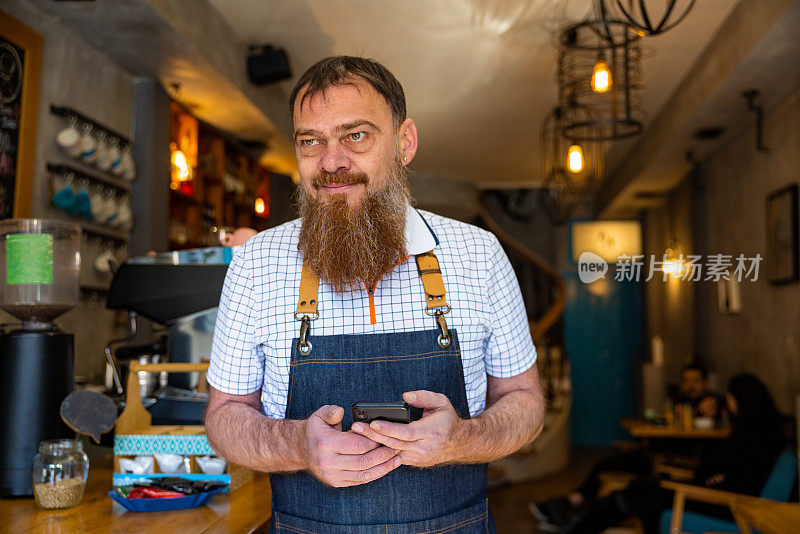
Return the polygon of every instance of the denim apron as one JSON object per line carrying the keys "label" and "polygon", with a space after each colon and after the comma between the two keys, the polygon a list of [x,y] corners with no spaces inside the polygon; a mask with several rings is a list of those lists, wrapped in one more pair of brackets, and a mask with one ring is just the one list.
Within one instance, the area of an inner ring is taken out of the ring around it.
{"label": "denim apron", "polygon": [[[300,337],[293,339],[286,413],[286,419],[305,419],[323,405],[338,405],[344,408],[343,431],[348,430],[353,422],[351,407],[354,402],[401,400],[403,392],[423,389],[445,394],[461,418],[469,417],[457,332],[447,328],[444,316],[450,309],[444,297],[445,291],[436,257],[430,252],[415,257],[426,295],[426,312],[436,319],[431,330],[380,334],[311,336],[310,323],[319,316],[317,310],[318,278],[303,266],[296,317],[300,324]],[[472,534],[496,532],[486,496],[487,464],[473,464],[420,468],[401,466],[379,479],[362,485],[340,488],[325,485],[307,471],[271,474],[272,500],[271,532],[299,534]]]}

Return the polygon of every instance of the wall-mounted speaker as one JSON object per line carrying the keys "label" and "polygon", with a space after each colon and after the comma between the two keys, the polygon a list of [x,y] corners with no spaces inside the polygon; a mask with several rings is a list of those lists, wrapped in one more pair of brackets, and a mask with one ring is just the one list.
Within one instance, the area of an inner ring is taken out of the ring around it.
{"label": "wall-mounted speaker", "polygon": [[274,48],[269,45],[251,45],[248,50],[247,63],[247,72],[250,82],[256,85],[263,85],[276,82],[287,79],[291,77],[291,72],[287,55],[284,49]]}

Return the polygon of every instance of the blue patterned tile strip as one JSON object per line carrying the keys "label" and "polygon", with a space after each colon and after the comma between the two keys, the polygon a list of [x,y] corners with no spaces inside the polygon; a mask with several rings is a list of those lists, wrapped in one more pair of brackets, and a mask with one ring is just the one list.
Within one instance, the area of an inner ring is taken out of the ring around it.
{"label": "blue patterned tile strip", "polygon": [[114,455],[142,455],[159,453],[160,454],[203,455],[212,455],[216,454],[210,446],[205,435],[116,435],[114,441]]}

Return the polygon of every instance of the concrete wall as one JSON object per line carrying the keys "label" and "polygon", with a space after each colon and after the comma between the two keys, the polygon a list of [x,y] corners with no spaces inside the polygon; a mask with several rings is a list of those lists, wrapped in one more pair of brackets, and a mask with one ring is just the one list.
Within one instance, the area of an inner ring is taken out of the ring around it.
{"label": "concrete wall", "polygon": [[409,177],[409,184],[416,207],[447,217],[470,223],[478,214],[478,190],[473,184],[459,180],[436,176],[420,176],[413,174]]}
{"label": "concrete wall", "polygon": [[[745,128],[726,145],[710,157],[680,186],[669,195],[662,207],[649,210],[644,216],[647,253],[662,254],[668,238],[676,238],[679,252],[695,254],[724,254],[766,257],[766,196],[785,185],[800,182],[800,86],[786,98],[765,112],[765,143],[772,149],[768,155],[755,149],[755,128]],[[762,263],[757,281],[745,281],[740,284],[742,309],[739,314],[723,314],[717,310],[716,286],[711,282],[650,281],[646,289],[648,336],[658,333],[664,338],[666,378],[672,380],[685,358],[695,352],[705,360],[723,388],[729,378],[739,372],[751,372],[762,378],[770,388],[780,409],[787,413],[794,411],[794,398],[800,391],[800,283],[773,285],[769,283],[766,265]]]}
{"label": "concrete wall", "polygon": [[[694,356],[695,348],[694,301],[695,284],[670,278],[664,281],[662,273],[656,272],[646,284],[644,290],[647,307],[645,347],[649,350],[651,340],[656,334],[664,340],[664,376],[667,382],[677,382],[680,367]],[[643,218],[644,250],[646,261],[642,276],[647,278],[651,255],[661,262],[669,240],[674,240],[677,254],[695,254],[692,226],[692,202],[693,182],[688,180],[668,195],[661,207],[649,210]]]}
{"label": "concrete wall", "polygon": [[[64,162],[68,161],[54,141],[56,133],[65,126],[63,118],[52,115],[49,110],[51,104],[67,105],[81,111],[121,133],[131,134],[133,77],[99,52],[75,37],[53,18],[25,0],[5,0],[2,5],[3,9],[43,36],[44,44],[41,74],[41,83],[37,130],[36,159],[31,216],[50,219],[63,217],[62,213],[51,205],[50,178],[45,168],[47,162]],[[116,325],[115,314],[105,309],[104,304],[85,302],[56,321],[63,330],[75,333],[76,375],[101,378],[104,373],[103,347],[108,340],[119,335],[121,331]],[[84,269],[91,273],[91,258],[83,251]],[[10,322],[12,318],[3,313],[0,322]]]}
{"label": "concrete wall", "polygon": [[[729,254],[766,255],[766,198],[768,194],[784,186],[800,181],[800,85],[788,97],[766,113],[764,129],[766,143],[772,150],[768,155],[755,150],[755,129],[747,129],[703,166],[706,203],[706,238],[709,251]],[[757,374],[768,384],[782,410],[791,414],[795,395],[800,394],[800,283],[773,285],[769,283],[766,265],[762,264],[758,281],[741,283],[742,312],[727,316],[716,311],[716,299],[709,298],[711,306],[697,310],[697,314],[706,316],[707,325],[703,332],[701,345],[724,381],[737,372],[746,371]]]}

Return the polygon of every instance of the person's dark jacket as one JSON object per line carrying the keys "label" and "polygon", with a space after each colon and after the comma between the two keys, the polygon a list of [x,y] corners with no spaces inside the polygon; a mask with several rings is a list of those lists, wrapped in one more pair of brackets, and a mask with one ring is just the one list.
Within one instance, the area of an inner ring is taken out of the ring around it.
{"label": "person's dark jacket", "polygon": [[737,401],[739,412],[736,416],[732,416],[732,432],[729,438],[718,447],[702,457],[700,464],[695,472],[694,483],[733,492],[752,495],[759,495],[785,445],[783,435],[781,418],[775,407],[772,399],[763,383],[751,375],[741,374],[731,380],[729,389]]}

